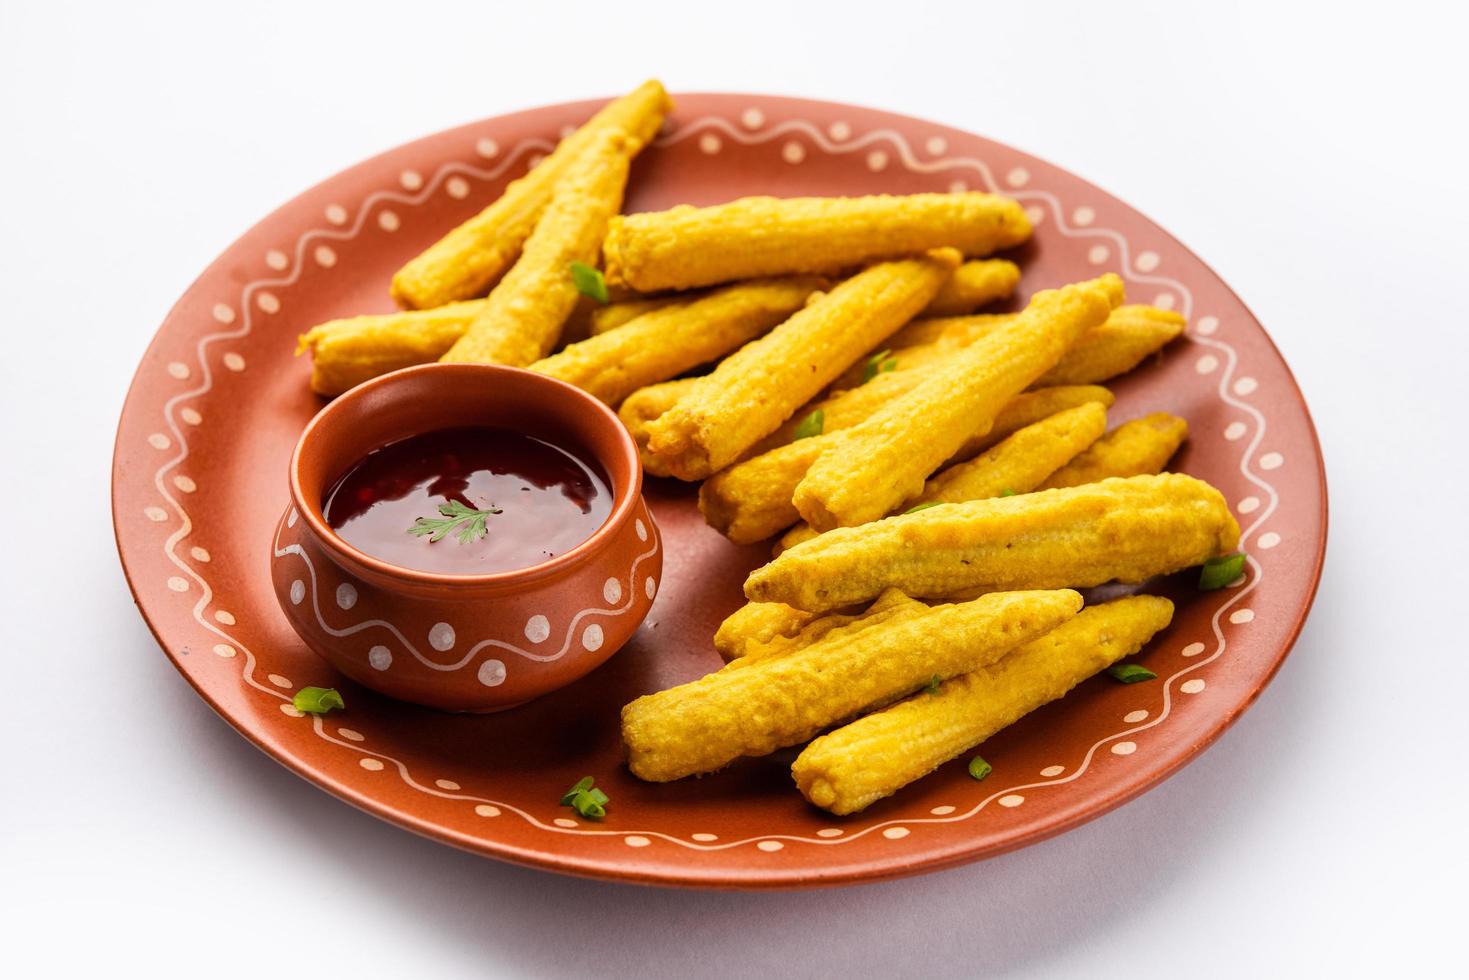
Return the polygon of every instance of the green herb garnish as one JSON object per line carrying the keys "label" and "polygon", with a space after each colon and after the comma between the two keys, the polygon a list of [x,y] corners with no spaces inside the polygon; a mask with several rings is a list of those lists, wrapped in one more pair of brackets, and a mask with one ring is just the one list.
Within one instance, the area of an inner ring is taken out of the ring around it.
{"label": "green herb garnish", "polygon": [[1242,574],[1246,558],[1243,552],[1208,559],[1201,568],[1198,586],[1200,590],[1217,590],[1228,585]]}
{"label": "green herb garnish", "polygon": [[926,692],[930,694],[936,694],[939,690],[943,679],[937,674],[933,674],[925,687]]}
{"label": "green herb garnish", "polygon": [[501,514],[503,510],[493,507],[481,510],[468,507],[456,500],[451,500],[437,508],[443,518],[417,518],[414,525],[406,532],[416,536],[429,536],[430,543],[437,542],[458,528],[457,536],[461,543],[467,544],[478,540],[487,534],[486,517]]}
{"label": "green herb garnish", "polygon": [[1156,679],[1157,675],[1147,668],[1137,664],[1116,664],[1108,668],[1108,674],[1121,683],[1130,684]]}
{"label": "green herb garnish", "polygon": [[1006,488],[1001,491],[999,495],[1002,498],[1017,495],[1017,490]]}
{"label": "green herb garnish", "polygon": [[982,780],[992,772],[992,766],[980,756],[976,756],[968,763],[968,772],[971,777],[976,780]]}
{"label": "green herb garnish", "polygon": [[864,365],[862,379],[862,384],[870,381],[880,373],[890,372],[896,369],[897,360],[891,356],[891,349],[884,349],[870,357]]}
{"label": "green herb garnish", "polygon": [[941,501],[932,501],[918,504],[904,512],[904,516],[934,507],[940,505]]}
{"label": "green herb garnish", "polygon": [[572,807],[580,816],[598,821],[605,816],[605,808],[611,799],[602,791],[594,787],[594,778],[588,775],[575,783],[561,798],[560,805]]}
{"label": "green herb garnish", "polygon": [[802,419],[795,428],[792,441],[796,441],[823,434],[824,429],[824,410],[818,408]]}
{"label": "green herb garnish", "polygon": [[298,711],[316,714],[323,714],[333,709],[345,709],[345,704],[337,689],[308,686],[300,689],[293,695],[293,705]]}
{"label": "green herb garnish", "polygon": [[610,298],[603,273],[594,267],[579,261],[572,261],[569,266],[574,285],[581,294],[593,299],[602,304],[609,304]]}

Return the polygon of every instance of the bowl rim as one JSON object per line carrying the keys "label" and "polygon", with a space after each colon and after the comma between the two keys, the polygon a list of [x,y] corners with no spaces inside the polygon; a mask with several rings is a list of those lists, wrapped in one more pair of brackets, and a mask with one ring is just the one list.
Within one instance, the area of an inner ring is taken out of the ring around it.
{"label": "bowl rim", "polygon": [[[319,543],[335,562],[353,566],[363,575],[406,586],[472,590],[511,591],[558,576],[606,549],[631,517],[642,495],[643,473],[637,447],[630,433],[607,405],[581,389],[550,376],[507,365],[468,363],[427,363],[400,369],[363,382],[333,399],[312,417],[300,434],[289,460],[290,505],[297,511]],[[517,376],[520,381],[542,387],[549,402],[562,401],[571,413],[586,412],[613,435],[613,454],[600,454],[590,445],[579,447],[603,466],[613,493],[613,506],[606,520],[587,538],[574,547],[546,561],[522,568],[482,574],[452,574],[415,569],[376,558],[346,542],[326,522],[320,501],[313,500],[303,491],[301,475],[303,451],[316,438],[333,416],[349,409],[352,405],[388,387],[406,384],[413,378],[435,370],[446,376],[493,382],[499,376]],[[621,489],[615,475],[615,462],[625,465],[631,477]]]}

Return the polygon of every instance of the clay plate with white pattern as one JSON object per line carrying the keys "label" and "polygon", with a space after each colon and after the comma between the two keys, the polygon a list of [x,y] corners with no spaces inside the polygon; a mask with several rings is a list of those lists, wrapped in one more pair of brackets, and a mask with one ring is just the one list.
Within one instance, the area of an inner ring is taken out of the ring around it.
{"label": "clay plate with white pattern", "polygon": [[[744,195],[843,195],[970,188],[1001,191],[1022,201],[1036,225],[1034,240],[1016,254],[1024,270],[1020,295],[1111,270],[1124,276],[1130,301],[1176,307],[1189,317],[1189,331],[1159,359],[1117,382],[1113,423],[1160,409],[1187,417],[1193,433],[1172,467],[1219,486],[1239,517],[1250,558],[1243,581],[1218,592],[1198,592],[1188,572],[1149,584],[1178,603],[1177,617],[1140,658],[1159,680],[1126,686],[1100,676],[985,743],[992,774],[976,783],[959,760],[858,815],[837,819],[805,804],[789,778],[790,753],[740,763],[717,775],[665,785],[641,784],[623,767],[618,709],[634,697],[697,677],[719,665],[709,640],[718,622],[740,604],[743,577],[769,555],[765,547],[734,547],[702,523],[690,487],[650,479],[645,494],[663,534],[664,570],[650,615],[626,648],[582,681],[522,708],[492,716],[446,715],[386,699],[354,685],[311,654],[288,627],[271,589],[272,543],[272,529],[286,502],[286,463],[298,433],[323,403],[307,390],[308,364],[292,356],[296,334],[324,319],[392,309],[386,288],[394,270],[453,225],[477,211],[601,103],[581,102],[511,114],[430,136],[359,164],[310,189],[250,229],[204,272],[167,316],[138,368],[119,426],[113,470],[114,518],[120,554],[137,603],[167,655],[202,696],[249,740],[312,783],[386,820],[470,851],[555,871],[642,882],[741,888],[827,885],[917,873],[993,855],[1061,832],[1129,800],[1198,755],[1242,713],[1281,664],[1303,623],[1318,583],[1326,536],[1325,476],[1309,413],[1286,364],[1244,304],[1203,262],[1145,217],[1079,178],[1024,153],[946,126],[854,106],[765,96],[683,95],[662,136],[636,160],[626,210],[718,202]],[[613,799],[603,823],[584,822],[557,804],[566,787],[591,774]],[[349,643],[386,644],[387,631],[359,621],[330,594],[310,597]],[[304,684],[340,687],[348,708],[319,718],[295,713],[290,695]],[[464,652],[422,641],[418,649],[457,663]],[[550,623],[552,640],[571,635],[570,624]],[[512,672],[517,654],[498,654]]]}

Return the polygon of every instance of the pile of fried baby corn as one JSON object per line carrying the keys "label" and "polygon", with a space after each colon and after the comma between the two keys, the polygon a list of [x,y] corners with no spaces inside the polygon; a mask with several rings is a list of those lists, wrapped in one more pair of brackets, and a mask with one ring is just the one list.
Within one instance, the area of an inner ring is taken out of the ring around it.
{"label": "pile of fried baby corn", "polygon": [[694,682],[637,699],[622,712],[631,771],[655,782],[715,771],[736,760],[806,743],[792,771],[807,800],[838,815],[855,812],[896,791],[1145,644],[1172,619],[1169,600],[1140,594],[1086,607],[1076,589],[1176,572],[1234,549],[1240,531],[1220,493],[1201,480],[1162,472],[1188,433],[1185,420],[1159,412],[1107,429],[1112,394],[1100,383],[1128,372],[1183,332],[1184,318],[1168,310],[1124,304],[1123,283],[1115,274],[1035,293],[1018,314],[974,313],[1015,291],[1021,270],[992,253],[1024,243],[1031,224],[1015,201],[980,192],[800,199],[749,198],[711,207],[619,215],[631,159],[656,134],[672,104],[660,83],[650,82],[606,106],[493,203],[398,271],[391,290],[405,312],[322,323],[302,337],[317,392],[333,395],[380,373],[435,360],[509,364],[561,378],[617,408],[651,474],[701,482],[699,504],[710,525],[742,545],[778,537],[773,561],[748,576],[745,605],[722,625],[713,643],[728,665]]}

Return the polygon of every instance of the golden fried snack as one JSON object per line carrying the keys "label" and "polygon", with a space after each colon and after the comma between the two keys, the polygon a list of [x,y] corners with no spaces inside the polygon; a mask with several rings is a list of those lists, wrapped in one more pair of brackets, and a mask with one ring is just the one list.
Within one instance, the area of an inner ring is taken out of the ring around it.
{"label": "golden fried snack", "polygon": [[752,602],[783,602],[799,609],[820,612],[867,600],[894,586],[917,598],[940,597],[966,589],[1086,588],[1115,580],[1130,583],[1193,566],[1236,547],[1240,529],[1219,491],[1202,481],[1178,473],[1110,479],[1082,486],[937,506],[859,527],[837,529],[792,548],[748,576],[744,592]]}
{"label": "golden fried snack", "polygon": [[[1015,321],[1020,314],[973,314],[973,315],[914,320],[887,340],[881,353],[860,361],[837,378],[831,387],[835,390],[852,389],[868,383],[876,373],[903,373],[932,369],[951,360],[957,351]],[[931,338],[920,342],[904,342],[904,335]],[[881,372],[874,371],[876,366],[881,366]]]}
{"label": "golden fried snack", "polygon": [[839,816],[858,812],[972,748],[1042,705],[1060,698],[1081,682],[1141,648],[1172,620],[1173,606],[1169,599],[1140,594],[1088,608],[1048,633],[1009,652],[998,661],[942,683],[936,693],[925,692],[857,720],[809,743],[791,767],[796,784],[808,801]]}
{"label": "golden fried snack", "polygon": [[672,475],[661,457],[656,457],[647,450],[647,425],[666,412],[685,394],[691,391],[698,378],[682,378],[646,386],[628,395],[618,409],[618,416],[637,444],[644,471],[651,475],[668,478]]}
{"label": "golden fried snack", "polygon": [[792,494],[803,476],[825,448],[833,444],[840,434],[834,432],[796,441],[731,466],[704,481],[699,490],[699,507],[707,523],[737,544],[749,544],[764,540],[798,522],[801,518],[792,500]]}
{"label": "golden fried snack", "polygon": [[622,709],[622,732],[633,774],[644,780],[662,782],[719,769],[741,757],[765,755],[781,747],[805,741],[830,724],[915,691],[931,681],[973,671],[1074,616],[1082,608],[1080,595],[1071,591],[997,593],[966,603],[937,607],[919,617],[859,632],[853,637],[832,636],[785,655],[770,657],[738,670],[726,668],[687,684],[637,699]]}
{"label": "golden fried snack", "polygon": [[311,387],[318,394],[334,396],[362,382],[391,371],[436,360],[455,343],[486,304],[487,300],[471,300],[427,310],[360,316],[329,321],[313,327],[298,339],[297,355],[309,351],[313,357]]}
{"label": "golden fried snack", "polygon": [[794,415],[752,449],[746,458],[786,445],[794,440],[797,428],[815,411],[821,410],[823,423],[822,433],[830,433],[856,425],[870,416],[882,406],[910,391],[922,382],[924,376],[921,372],[880,373],[866,384],[845,390],[809,403],[796,411]]}
{"label": "golden fried snack", "polygon": [[803,518],[819,531],[874,521],[921,491],[925,479],[975,435],[988,430],[1004,405],[1057,363],[1079,336],[1104,321],[1123,295],[1120,277],[1110,274],[1094,280],[1035,294],[1026,310],[1011,323],[958,352],[948,364],[932,373],[922,384],[851,429],[842,430],[836,443],[813,464],[795,491],[794,501]]}
{"label": "golden fried snack", "polygon": [[1015,397],[997,414],[993,426],[986,434],[969,439],[950,461],[967,459],[989,448],[1020,429],[1064,410],[1091,402],[1110,408],[1116,397],[1106,388],[1094,385],[1078,385],[1041,388],[1034,388]]}
{"label": "golden fried snack", "polygon": [[1098,383],[1131,371],[1149,355],[1155,353],[1183,332],[1187,322],[1180,313],[1151,306],[1127,305],[1116,308],[1105,323],[1084,335],[1056,366],[1036,382],[1041,385],[1065,385]]}
{"label": "golden fried snack", "polygon": [[[1022,428],[977,458],[948,467],[926,483],[922,493],[898,507],[900,513],[925,504],[964,501],[1027,492],[1035,488],[1052,473],[1098,439],[1106,428],[1106,409],[1101,403],[1089,402]],[[772,554],[777,557],[790,548],[819,535],[809,524],[801,523],[792,528],[781,537]]]}
{"label": "golden fried snack", "polygon": [[920,504],[960,502],[1028,492],[1043,484],[1047,477],[1094,443],[1104,434],[1106,426],[1106,409],[1096,401],[1061,412],[1019,430],[976,458],[941,471],[926,483],[921,494],[903,505],[904,511]]}
{"label": "golden fried snack", "polygon": [[599,306],[590,313],[588,331],[590,336],[597,336],[621,326],[652,311],[679,304],[693,297],[686,296],[669,296],[626,300]]}
{"label": "golden fried snack", "polygon": [[498,199],[474,217],[460,225],[399,270],[392,280],[392,295],[400,305],[409,308],[431,308],[481,295],[514,263],[558,185],[576,160],[606,131],[619,130],[628,133],[639,147],[653,139],[673,103],[660,83],[651,79],[628,95],[609,103],[525,176],[509,184]]}
{"label": "golden fried snack", "polygon": [[1087,449],[1051,475],[1040,485],[1040,489],[1067,487],[1097,482],[1112,477],[1127,477],[1161,472],[1187,436],[1188,424],[1183,418],[1159,412],[1123,424],[1100,438]]}
{"label": "golden fried snack", "polygon": [[609,219],[620,207],[631,157],[639,145],[619,129],[601,133],[572,164],[525,244],[521,257],[490,294],[486,304],[461,339],[442,356],[440,361],[488,363],[525,366],[545,356],[553,346],[580,297],[571,273],[572,262],[596,263],[598,244]]}
{"label": "golden fried snack", "polygon": [[802,649],[829,636],[850,640],[860,632],[887,623],[901,622],[928,613],[931,608],[924,603],[907,596],[899,590],[889,589],[882,593],[867,609],[853,613],[832,613],[814,618],[792,636],[776,636],[765,642],[753,642],[745,644],[743,655],[730,660],[724,669],[740,669],[756,662]]}
{"label": "golden fried snack", "polygon": [[1020,270],[1015,263],[1002,259],[968,260],[958,268],[922,312],[926,317],[944,317],[971,313],[990,302],[1010,296],[1019,282]]}
{"label": "golden fried snack", "polygon": [[778,603],[747,603],[725,619],[717,629],[712,644],[723,659],[730,661],[743,657],[751,649],[797,635],[803,627],[819,617],[815,614],[806,612]]}
{"label": "golden fried snack", "polygon": [[1024,242],[1032,228],[1021,207],[1014,201],[984,192],[843,198],[745,198],[712,207],[679,206],[667,211],[632,214],[613,219],[603,247],[608,281],[646,292],[701,286],[748,278],[806,273],[832,273],[863,263],[952,245],[968,256],[981,256]]}
{"label": "golden fried snack", "polygon": [[803,306],[808,296],[825,285],[824,280],[814,277],[794,277],[781,279],[753,280],[718,289],[699,299],[660,307],[616,329],[565,347],[562,351],[529,365],[529,369],[573,384],[609,404],[615,404],[639,388],[662,381],[728,353],[779,324]]}
{"label": "golden fried snack", "polygon": [[725,359],[670,410],[648,425],[648,451],[666,458],[671,473],[685,480],[702,479],[732,463],[781,424],[856,359],[903,324],[927,303],[959,262],[959,252],[944,247],[919,257],[876,264],[843,282],[766,334]]}

